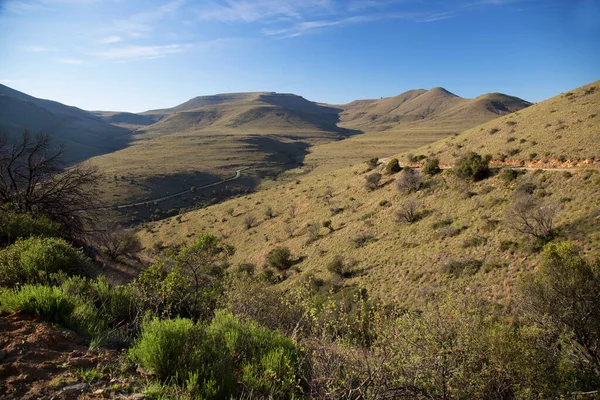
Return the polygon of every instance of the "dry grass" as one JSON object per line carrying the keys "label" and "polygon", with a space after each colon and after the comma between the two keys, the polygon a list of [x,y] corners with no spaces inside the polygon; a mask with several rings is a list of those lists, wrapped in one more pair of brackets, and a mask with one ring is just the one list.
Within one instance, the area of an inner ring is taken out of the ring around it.
{"label": "dry grass", "polygon": [[600,81],[596,81],[509,115],[494,120],[466,131],[458,135],[415,150],[415,153],[434,155],[444,163],[452,163],[455,158],[468,151],[474,151],[483,154],[491,154],[496,161],[506,158],[505,162],[517,164],[521,162],[537,167],[554,166],[567,166],[576,165],[584,160],[600,160]]}
{"label": "dry grass", "polygon": [[[184,215],[181,223],[171,219],[152,224],[139,232],[145,247],[151,250],[158,241],[166,245],[176,245],[192,241],[196,234],[205,231],[224,237],[237,247],[232,264],[253,263],[262,269],[267,252],[278,246],[287,246],[299,261],[295,266],[297,270],[282,286],[293,285],[297,279],[310,273],[327,280],[338,280],[327,269],[328,264],[337,256],[355,260],[356,268],[352,278],[342,280],[347,285],[365,285],[375,296],[407,305],[417,304],[424,293],[444,288],[478,291],[489,298],[509,300],[512,285],[520,274],[536,265],[538,257],[530,240],[512,230],[505,221],[505,213],[512,200],[515,187],[522,182],[535,182],[539,193],[563,205],[556,224],[559,239],[573,239],[586,250],[597,249],[600,242],[600,214],[596,200],[600,194],[600,174],[594,171],[582,171],[567,179],[561,172],[529,172],[508,185],[500,176],[469,185],[459,180],[449,171],[425,181],[425,187],[415,194],[404,194],[385,182],[398,176],[386,176],[382,181],[383,187],[371,192],[364,190],[365,166],[359,165],[332,173],[303,177],[300,183],[292,182]],[[421,203],[419,219],[411,224],[398,223],[396,215],[403,203],[414,198]],[[310,227],[331,219],[332,231],[322,227],[316,236]],[[250,229],[246,229],[244,218],[249,215],[256,215],[259,221]],[[275,218],[264,217],[263,210],[272,206]],[[295,210],[293,218],[287,210],[293,206]],[[356,242],[360,237],[370,237],[367,241]]]}

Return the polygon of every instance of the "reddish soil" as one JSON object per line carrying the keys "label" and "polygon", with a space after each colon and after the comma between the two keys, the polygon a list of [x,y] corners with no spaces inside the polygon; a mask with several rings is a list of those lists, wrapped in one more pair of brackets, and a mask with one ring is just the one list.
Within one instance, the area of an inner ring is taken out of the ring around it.
{"label": "reddish soil", "polygon": [[123,355],[118,351],[102,349],[91,351],[87,341],[72,331],[64,329],[54,329],[50,324],[40,322],[32,317],[17,315],[0,316],[0,399],[90,399],[115,398],[144,399],[143,394],[132,395],[140,386],[140,378],[136,375],[134,370],[122,371]]}

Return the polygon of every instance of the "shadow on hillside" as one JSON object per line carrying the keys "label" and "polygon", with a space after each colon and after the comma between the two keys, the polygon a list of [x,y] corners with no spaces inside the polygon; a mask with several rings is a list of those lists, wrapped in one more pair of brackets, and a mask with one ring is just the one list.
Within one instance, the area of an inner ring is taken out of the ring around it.
{"label": "shadow on hillside", "polygon": [[598,210],[592,213],[588,216],[569,221],[568,223],[558,225],[556,229],[558,238],[584,242],[592,234],[600,230],[600,210]]}
{"label": "shadow on hillside", "polygon": [[308,153],[309,144],[301,141],[288,141],[284,142],[273,136],[261,136],[257,135],[239,139],[250,147],[250,151],[255,152],[262,153],[266,155],[264,163],[258,165],[259,168],[268,167],[274,167],[283,171],[287,169],[294,168],[303,163],[304,159]]}

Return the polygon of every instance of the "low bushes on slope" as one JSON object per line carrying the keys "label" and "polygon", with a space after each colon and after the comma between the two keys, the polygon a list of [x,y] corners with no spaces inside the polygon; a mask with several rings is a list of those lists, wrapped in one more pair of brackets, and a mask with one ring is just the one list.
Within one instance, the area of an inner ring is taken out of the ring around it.
{"label": "low bushes on slope", "polygon": [[81,251],[72,246],[64,240],[59,238],[37,237],[33,237],[26,239],[20,240],[0,252],[0,285],[9,287],[20,284],[50,283],[52,275],[61,272],[69,274],[80,274],[85,273],[91,262]]}

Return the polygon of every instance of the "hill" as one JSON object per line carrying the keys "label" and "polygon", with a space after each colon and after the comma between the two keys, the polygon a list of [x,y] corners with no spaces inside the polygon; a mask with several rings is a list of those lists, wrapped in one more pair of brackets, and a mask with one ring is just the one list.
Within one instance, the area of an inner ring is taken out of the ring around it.
{"label": "hill", "polygon": [[518,164],[523,163],[530,166],[567,166],[600,160],[600,121],[598,111],[600,107],[600,80],[554,97],[512,114],[504,116],[468,130],[458,135],[416,150],[415,153],[436,155],[443,163],[450,163],[460,154],[469,151],[475,151],[482,154],[491,154],[495,160],[508,164]]}
{"label": "hill", "polygon": [[395,97],[376,100],[361,100],[340,106],[343,110],[340,116],[340,126],[365,132],[346,141],[315,147],[307,157],[305,163],[317,165],[316,171],[330,171],[342,166],[348,166],[372,157],[392,154],[414,149],[460,132],[507,114],[529,107],[531,103],[518,98],[498,93],[486,94],[473,99],[464,99],[440,87],[429,90],[412,90]]}
{"label": "hill", "polygon": [[209,193],[197,193],[159,206],[164,210],[188,206],[204,195],[207,202],[225,192],[253,189],[263,178],[276,175],[301,163],[309,146],[342,139],[353,133],[337,126],[339,109],[316,104],[296,95],[271,93],[244,93],[199,97],[169,109],[150,111],[141,115],[160,119],[152,125],[138,127],[132,145],[125,149],[92,159],[92,163],[99,166],[106,177],[105,193],[107,202],[119,204],[164,196],[234,176],[237,170],[250,168],[244,177],[222,187],[212,187]]}
{"label": "hill", "polygon": [[[460,179],[450,170],[425,179],[419,190],[413,193],[397,190],[395,182],[402,174],[384,175],[376,190],[365,189],[365,179],[371,172],[383,172],[383,164],[371,171],[363,163],[328,173],[313,173],[272,188],[149,225],[139,233],[147,250],[190,242],[200,232],[214,233],[233,243],[237,250],[232,265],[254,264],[258,274],[273,275],[265,269],[267,253],[278,246],[289,247],[296,263],[292,271],[275,273],[274,281],[284,289],[312,276],[322,285],[333,284],[348,287],[366,287],[375,297],[411,307],[418,305],[426,293],[433,293],[443,288],[458,292],[468,290],[498,301],[510,301],[513,284],[520,275],[539,263],[539,241],[532,236],[518,231],[511,213],[517,206],[519,196],[533,192],[533,198],[558,212],[554,220],[554,240],[572,240],[586,252],[597,253],[600,243],[600,219],[596,200],[600,192],[600,170],[586,169],[584,164],[567,171],[562,169],[536,170],[507,173],[497,170],[489,178],[476,182]],[[522,127],[526,131],[538,121],[549,121],[547,113],[573,116],[568,121],[576,121],[589,111],[598,109],[597,93],[592,84],[533,106],[429,146],[431,152],[449,164],[469,146],[477,151],[488,145],[491,136],[487,128],[516,120],[515,128],[529,120],[532,125]],[[585,130],[583,124],[565,123],[560,136],[554,136],[541,143],[553,152],[562,149],[569,159],[578,155],[582,159],[598,151],[597,123]],[[400,215],[412,204],[415,208],[415,220],[411,223],[402,222]],[[347,271],[342,276],[332,271],[334,261]],[[453,143],[465,144],[459,153]],[[590,149],[581,148],[587,142]]]}
{"label": "hill", "polygon": [[33,132],[42,131],[52,136],[57,143],[63,143],[65,148],[65,161],[72,163],[84,160],[94,156],[111,152],[125,147],[129,142],[131,130],[111,125],[92,113],[53,101],[35,98],[0,84],[0,131],[12,139],[18,137],[26,127]]}

